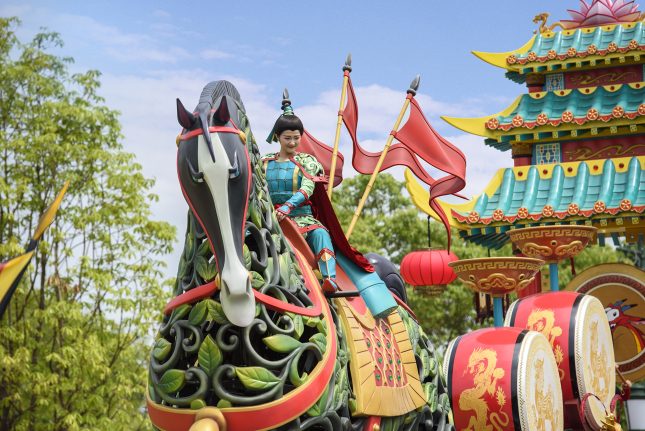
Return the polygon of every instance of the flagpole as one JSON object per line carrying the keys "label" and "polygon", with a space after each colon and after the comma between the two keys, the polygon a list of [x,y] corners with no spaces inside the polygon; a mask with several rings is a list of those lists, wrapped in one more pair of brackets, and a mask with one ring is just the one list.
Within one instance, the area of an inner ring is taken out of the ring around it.
{"label": "flagpole", "polygon": [[394,125],[392,131],[388,137],[386,143],[375,168],[372,174],[362,197],[354,214],[345,238],[349,239],[352,233],[356,223],[361,213],[366,200],[371,190],[393,140],[395,134],[399,127],[404,115],[408,108],[410,103],[410,99],[416,95],[420,80],[420,76],[418,74],[409,86],[411,87],[407,90],[407,94],[404,104]]}
{"label": "flagpole", "polygon": [[345,64],[342,69],[344,73],[339,109],[338,113],[336,131],[331,163],[329,181],[327,193],[330,200],[331,201],[333,191],[336,165],[338,154],[341,128],[343,119],[343,111],[346,100],[349,75],[351,72],[351,53],[347,55]]}

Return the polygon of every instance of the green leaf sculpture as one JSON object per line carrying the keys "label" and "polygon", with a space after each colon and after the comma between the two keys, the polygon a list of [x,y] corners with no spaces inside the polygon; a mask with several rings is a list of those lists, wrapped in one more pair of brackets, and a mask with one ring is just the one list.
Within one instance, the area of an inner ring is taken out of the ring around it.
{"label": "green leaf sculpture", "polygon": [[300,347],[302,343],[290,336],[282,334],[275,335],[263,338],[263,341],[272,351],[280,353],[289,353]]}
{"label": "green leaf sculpture", "polygon": [[177,392],[184,386],[185,382],[185,371],[176,369],[170,369],[164,373],[159,381],[158,388],[167,394],[173,394]]}
{"label": "green leaf sculpture", "polygon": [[235,371],[238,378],[242,383],[244,387],[250,390],[260,391],[270,389],[274,387],[282,381],[269,370],[263,367],[256,367],[237,367]]}
{"label": "green leaf sculpture", "polygon": [[221,350],[211,336],[207,335],[200,347],[198,354],[198,359],[199,367],[206,372],[209,377],[212,377],[213,373],[222,362],[223,360],[223,356]]}

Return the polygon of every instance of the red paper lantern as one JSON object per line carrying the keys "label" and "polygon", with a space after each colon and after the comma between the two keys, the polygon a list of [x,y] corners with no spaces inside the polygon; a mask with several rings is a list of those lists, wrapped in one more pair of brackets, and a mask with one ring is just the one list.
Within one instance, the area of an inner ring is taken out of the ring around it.
{"label": "red paper lantern", "polygon": [[447,264],[458,260],[458,257],[453,253],[446,250],[435,250],[429,249],[415,251],[408,254],[404,257],[401,263],[400,270],[401,275],[406,283],[415,286],[431,286],[446,285],[455,280],[456,276],[455,272]]}

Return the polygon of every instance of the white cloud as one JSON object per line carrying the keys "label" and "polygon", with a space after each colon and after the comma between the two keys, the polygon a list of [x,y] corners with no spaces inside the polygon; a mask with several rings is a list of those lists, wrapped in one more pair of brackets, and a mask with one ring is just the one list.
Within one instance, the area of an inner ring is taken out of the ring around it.
{"label": "white cloud", "polygon": [[20,5],[0,5],[0,16],[7,17],[17,16],[21,17],[27,15],[34,8],[30,5],[22,4]]}
{"label": "white cloud", "polygon": [[104,24],[91,17],[71,14],[50,13],[42,9],[36,9],[33,16],[21,14],[26,20],[37,22],[47,22],[50,29],[56,31],[62,31],[65,40],[71,43],[78,43],[86,48],[90,47],[106,54],[110,57],[120,61],[137,62],[150,61],[164,63],[176,63],[183,59],[189,57],[189,53],[182,48],[172,45],[164,45],[158,35],[128,32],[114,26]]}
{"label": "white cloud", "polygon": [[157,9],[152,12],[152,14],[153,16],[159,18],[163,18],[163,19],[172,17],[170,16],[172,15],[168,12],[164,10],[160,9]]}
{"label": "white cloud", "polygon": [[206,60],[223,59],[229,58],[233,56],[230,53],[219,50],[213,49],[208,49],[200,52],[200,57]]}

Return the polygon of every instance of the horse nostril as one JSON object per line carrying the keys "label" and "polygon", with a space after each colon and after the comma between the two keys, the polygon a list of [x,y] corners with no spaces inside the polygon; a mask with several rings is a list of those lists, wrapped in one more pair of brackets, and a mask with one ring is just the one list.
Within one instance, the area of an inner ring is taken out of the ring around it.
{"label": "horse nostril", "polygon": [[204,181],[204,173],[195,169],[190,161],[190,159],[186,159],[188,165],[192,180],[196,182],[200,183]]}
{"label": "horse nostril", "polygon": [[229,296],[230,295],[230,291],[226,282],[222,279],[220,289],[221,287],[222,292],[225,296]]}
{"label": "horse nostril", "polygon": [[238,177],[239,177],[240,173],[239,165],[238,163],[237,152],[235,152],[233,157],[234,161],[233,165],[229,170],[229,179],[234,179]]}

